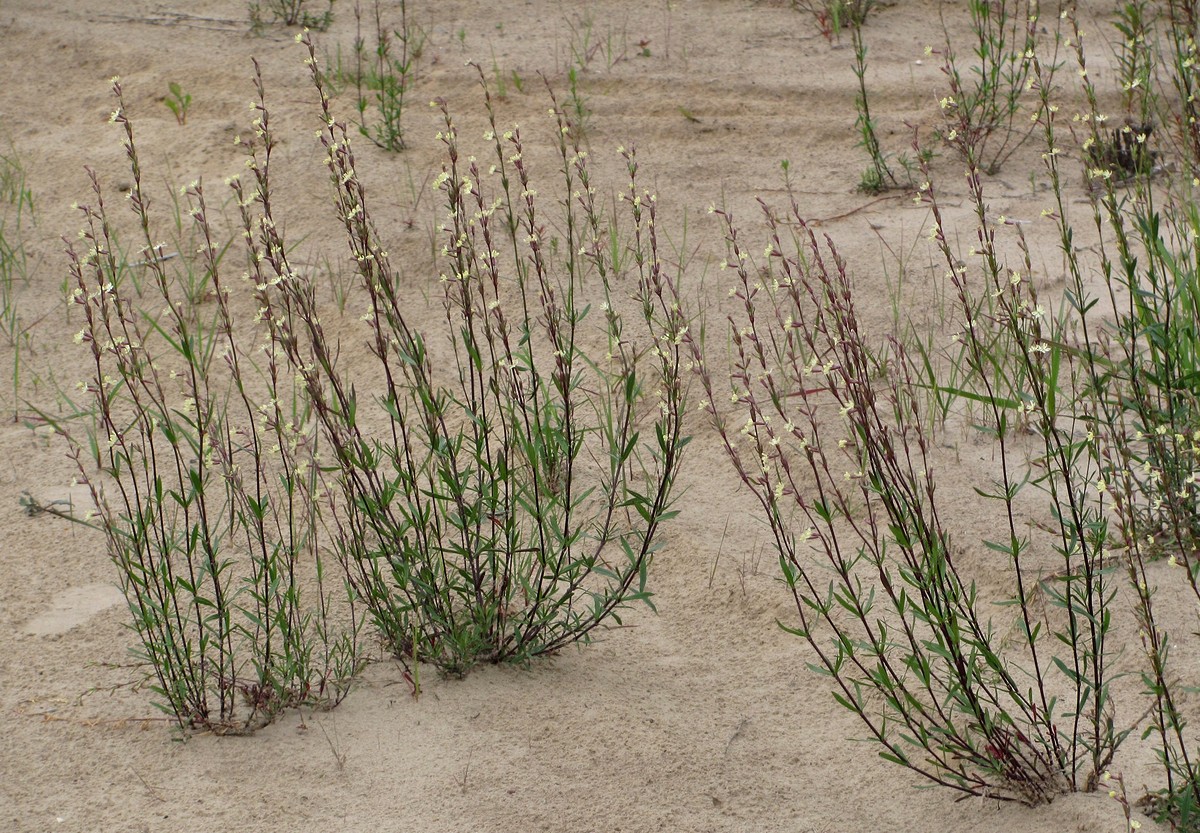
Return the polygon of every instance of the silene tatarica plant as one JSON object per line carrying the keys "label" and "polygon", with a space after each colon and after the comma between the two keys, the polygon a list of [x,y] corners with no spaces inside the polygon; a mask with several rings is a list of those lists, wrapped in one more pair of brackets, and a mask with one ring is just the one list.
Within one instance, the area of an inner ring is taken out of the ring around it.
{"label": "silene tatarica plant", "polygon": [[[436,185],[445,202],[445,243],[436,273],[444,317],[432,351],[406,305],[420,278],[399,273],[371,219],[344,125],[333,118],[308,35],[304,33],[324,124],[322,135],[341,223],[367,310],[362,320],[373,366],[347,367],[322,323],[314,276],[293,265],[274,212],[269,176],[274,139],[260,79],[253,131],[242,138],[249,173],[227,180],[236,199],[252,298],[240,299],[223,272],[240,247],[222,244],[198,181],[174,196],[179,258],[159,245],[119,82],[113,120],[125,129],[138,246],[127,255],[94,175],[94,203],[81,207],[87,224],[71,254],[75,301],[86,311],[78,341],[90,350],[93,371],[70,418],[48,417],[67,438],[93,495],[159,703],[184,728],[241,733],[266,724],[284,707],[338,703],[362,663],[360,624],[369,619],[396,657],[460,674],[479,662],[524,661],[588,640],[633,602],[650,603],[649,569],[672,509],[672,493],[684,445],[680,342],[686,327],[669,299],[672,279],[658,253],[654,197],[639,186],[634,152],[621,150],[629,178],[617,198],[623,217],[603,211],[582,149],[569,144],[570,126],[555,103],[561,200],[540,199],[532,183],[520,131],[491,128],[485,137],[495,161],[486,166],[460,156],[458,130],[443,104],[445,163]],[[252,302],[258,314],[239,316],[240,300]]]}
{"label": "silene tatarica plant", "polygon": [[[1197,563],[1197,274],[1195,189],[1200,182],[1155,182],[1164,172],[1143,104],[1115,129],[1100,107],[1074,16],[1062,11],[1086,110],[1071,119],[1083,127],[1080,179],[1067,175],[1066,108],[1054,86],[1062,38],[1034,42],[1004,65],[1019,68],[1050,189],[1039,223],[1059,245],[1067,284],[1058,299],[1039,295],[1038,268],[1022,221],[997,215],[988,208],[986,171],[1006,154],[1008,114],[993,123],[999,157],[963,140],[970,251],[959,253],[939,185],[918,145],[922,183],[915,196],[932,218],[928,242],[950,289],[951,327],[941,348],[909,332],[875,340],[860,318],[847,265],[830,239],[817,236],[793,201],[786,215],[765,206],[766,249],[748,248],[730,214],[720,210],[732,273],[729,375],[710,372],[698,337],[684,335],[706,393],[705,405],[737,473],[757,498],[774,539],[798,616],[784,626],[809,644],[812,668],[828,678],[836,701],[859,717],[882,757],[960,793],[1034,805],[1105,783],[1121,745],[1139,728],[1156,746],[1166,783],[1147,803],[1158,817],[1193,831],[1200,816],[1200,758],[1187,734],[1178,667],[1168,664],[1170,637],[1154,613],[1164,597],[1200,597]],[[950,512],[944,474],[959,463],[940,434],[951,415],[992,452],[996,470],[971,486],[994,531],[971,537]],[[1079,245],[1086,226],[1070,223],[1071,188],[1081,188],[1092,208],[1096,246]],[[1114,679],[1140,673],[1148,702],[1117,708]],[[1137,62],[1125,62],[1123,86],[1128,93],[1148,83]],[[1117,651],[1116,629],[1120,622],[1136,634],[1142,651]],[[1191,124],[1171,108],[1188,107],[1163,95],[1169,125]]]}
{"label": "silene tatarica plant", "polygon": [[[671,496],[684,444],[680,341],[685,324],[668,300],[670,278],[657,252],[654,197],[640,188],[633,151],[623,151],[629,179],[620,197],[628,218],[609,216],[599,207],[585,152],[568,142],[572,131],[560,106],[553,104],[561,178],[558,201],[546,200],[533,186],[520,131],[497,128],[486,87],[488,164],[460,155],[458,129],[443,102],[444,169],[435,181],[446,207],[438,280],[444,307],[444,326],[434,346],[411,322],[402,287],[414,278],[402,275],[373,223],[344,128],[331,114],[311,43],[305,34],[326,126],[322,134],[341,219],[367,303],[365,322],[378,392],[359,390],[320,324],[314,284],[290,267],[275,224],[252,221],[258,284],[273,287],[267,300],[274,338],[298,370],[331,453],[340,495],[332,518],[336,552],[386,643],[397,656],[459,674],[479,662],[524,661],[586,639],[633,601],[649,601],[648,572],[664,521],[672,516]],[[270,197],[263,183],[254,199],[270,217]],[[269,132],[259,144],[269,153]]]}
{"label": "silene tatarica plant", "polygon": [[75,339],[89,350],[90,370],[71,418],[46,417],[67,437],[82,479],[89,488],[124,593],[158,704],[184,728],[239,734],[267,724],[285,707],[334,705],[341,700],[359,666],[358,617],[343,581],[328,578],[322,553],[319,506],[325,494],[319,472],[319,442],[306,393],[297,387],[279,350],[255,346],[264,329],[237,312],[226,272],[227,245],[219,245],[202,184],[194,182],[172,197],[175,253],[160,245],[119,80],[112,82],[117,104],[111,120],[123,129],[133,184],[129,195],[139,243],[126,250],[96,174],[92,173],[93,202],[80,206],[86,224],[69,252],[74,301],[83,311],[83,326]]}

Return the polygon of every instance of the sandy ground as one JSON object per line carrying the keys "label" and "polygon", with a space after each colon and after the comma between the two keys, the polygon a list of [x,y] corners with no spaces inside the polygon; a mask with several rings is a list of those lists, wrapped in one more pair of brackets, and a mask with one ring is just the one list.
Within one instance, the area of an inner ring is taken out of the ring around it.
{"label": "sandy ground", "polygon": [[[806,646],[775,625],[795,615],[767,537],[707,426],[696,419],[681,508],[652,576],[659,614],[637,609],[597,644],[524,669],[484,667],[459,682],[426,673],[423,697],[412,700],[395,663],[381,659],[332,713],[290,713],[252,738],[178,737],[141,692],[129,691],[131,634],[100,535],[46,516],[27,517],[19,500],[25,491],[45,502],[70,496],[73,469],[61,443],[10,418],[0,428],[0,827],[13,831],[391,830],[554,831],[1081,831],[1126,829],[1120,807],[1102,793],[1066,796],[1038,810],[977,800],[960,802],[877,758],[857,722],[831,700],[825,682],[806,670]],[[721,230],[705,209],[719,201],[752,227],[755,197],[780,198],[780,161],[788,158],[804,212],[835,238],[850,260],[867,326],[880,333],[893,321],[888,280],[900,267],[881,240],[910,261],[897,306],[901,315],[926,316],[934,296],[923,235],[930,216],[904,192],[869,198],[854,191],[866,160],[853,135],[855,82],[848,43],[831,45],[785,0],[637,2],[413,0],[411,14],[429,38],[406,123],[412,148],[397,156],[357,143],[363,175],[414,282],[428,281],[433,212],[427,183],[440,166],[436,115],[423,102],[442,95],[465,125],[482,124],[472,60],[526,82],[499,104],[501,120],[522,123],[532,146],[551,131],[539,71],[562,91],[572,42],[589,23],[596,52],[580,82],[592,113],[586,139],[602,171],[615,172],[618,144],[637,144],[645,182],[658,190],[662,227],[685,256],[689,287],[723,298]],[[315,99],[291,31],[275,26],[251,36],[244,3],[227,0],[188,3],[0,0],[0,141],[12,140],[37,203],[37,223],[25,236],[35,267],[20,300],[24,322],[35,323],[20,397],[45,408],[80,378],[83,352],[69,342],[79,323],[65,311],[61,289],[67,271],[60,237],[73,235],[80,221],[69,205],[88,198],[84,164],[94,167],[114,204],[129,181],[117,129],[108,124],[110,77],[121,75],[151,185],[162,190],[202,176],[212,189],[243,165],[232,138],[248,127],[252,55],[261,62],[281,147],[276,186],[293,238],[341,252],[315,130]],[[875,11],[867,28],[876,114],[890,152],[907,148],[910,126],[934,126],[944,78],[922,51],[935,35],[939,6],[930,0],[902,0]],[[941,488],[967,529],[992,522],[970,488],[995,465],[991,450],[960,432]],[[1038,217],[1037,155],[1029,150],[989,183],[997,215]],[[1151,751],[1130,741],[1116,764],[1135,790],[1154,779]],[[354,15],[342,0],[333,29],[317,37],[326,55],[351,46]],[[187,124],[180,126],[160,101],[173,80],[195,97]],[[962,204],[959,164],[944,155],[936,162],[949,202]],[[961,28],[962,3],[945,4],[948,25]],[[1029,232],[1046,238],[1044,260],[1055,263],[1051,228]],[[2,344],[0,367],[11,367],[11,346]],[[435,327],[442,310],[433,302],[425,314]],[[981,582],[998,580],[981,557]],[[1122,689],[1139,707],[1133,678]]]}

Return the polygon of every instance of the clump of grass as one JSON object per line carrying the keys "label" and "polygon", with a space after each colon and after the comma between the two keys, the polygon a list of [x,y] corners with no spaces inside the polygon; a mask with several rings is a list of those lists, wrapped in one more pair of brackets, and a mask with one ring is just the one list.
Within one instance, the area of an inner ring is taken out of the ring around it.
{"label": "clump of grass", "polygon": [[567,68],[574,67],[581,73],[588,72],[592,64],[599,59],[603,64],[606,70],[611,71],[616,64],[626,60],[629,52],[627,31],[623,27],[619,32],[610,24],[603,33],[599,32],[590,10],[566,19],[569,35],[567,48],[570,54],[567,64]]}
{"label": "clump of grass", "polygon": [[525,90],[525,79],[516,68],[512,69],[506,74],[502,71],[498,63],[493,48],[491,68],[492,81],[497,99],[503,101],[508,99],[508,91],[510,87],[518,94],[523,94]]}
{"label": "clump of grass", "polygon": [[403,150],[405,145],[402,121],[406,97],[415,78],[415,64],[423,51],[425,35],[410,24],[406,0],[399,3],[400,29],[392,29],[384,23],[379,2],[375,0],[373,13],[374,49],[369,49],[364,35],[361,3],[355,3],[356,37],[354,42],[356,98],[360,132],[382,149],[394,152]]}
{"label": "clump of grass", "polygon": [[35,221],[33,192],[28,187],[24,168],[14,148],[10,145],[8,151],[0,155],[0,336],[12,350],[11,391],[11,412],[14,423],[19,419],[23,355],[32,348],[32,339],[29,326],[24,323],[17,297],[21,289],[29,284],[30,266],[24,231]]}
{"label": "clump of grass", "polygon": [[853,25],[853,21],[864,21],[875,5],[874,0],[793,0],[792,5],[794,9],[808,13],[814,20],[820,33],[829,43],[840,42],[842,30]]}
{"label": "clump of grass", "polygon": [[[253,351],[256,329],[236,319],[202,185],[196,181],[181,192],[201,244],[198,255],[174,261],[184,273],[174,274],[155,246],[154,222],[120,82],[114,80],[114,122],[123,128],[133,182],[130,203],[141,239],[142,267],[127,265],[97,175],[90,172],[94,203],[80,207],[86,225],[69,252],[74,302],[82,309],[85,323],[75,339],[90,352],[91,370],[73,421],[42,415],[67,438],[81,480],[87,484],[140,641],[139,657],[149,666],[158,705],[183,728],[242,734],[270,722],[282,709],[300,705],[332,706],[341,700],[359,666],[358,618],[341,582],[328,583],[320,542],[320,506],[325,499],[317,435],[304,391],[295,387],[275,350]],[[184,290],[198,282],[194,270],[213,291],[209,304],[199,303]],[[143,281],[132,280],[132,268],[146,269]]]}
{"label": "clump of grass", "polygon": [[866,151],[870,160],[870,165],[865,171],[859,184],[859,190],[867,194],[877,194],[899,184],[888,162],[878,138],[875,121],[871,114],[870,105],[866,84],[867,48],[863,35],[863,28],[867,12],[872,4],[866,3],[852,5],[848,24],[851,30],[854,55],[854,72],[859,86],[855,100],[857,113],[856,128],[859,132],[860,144]]}
{"label": "clump of grass", "polygon": [[300,26],[317,31],[325,31],[333,21],[333,0],[325,0],[324,8],[318,13],[310,7],[310,0],[250,0],[248,8],[252,29],[257,32],[270,22],[279,22],[287,26]]}
{"label": "clump of grass", "polygon": [[591,108],[583,91],[580,77],[582,70],[577,67],[573,66],[568,69],[567,76],[567,106],[570,116],[569,125],[572,133],[571,137],[572,141],[577,142],[581,141],[589,130],[592,114]]}

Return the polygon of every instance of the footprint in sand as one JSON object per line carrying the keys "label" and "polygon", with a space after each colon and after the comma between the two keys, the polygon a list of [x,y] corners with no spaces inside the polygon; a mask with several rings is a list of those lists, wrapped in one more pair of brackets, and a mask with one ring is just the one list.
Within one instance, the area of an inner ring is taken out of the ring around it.
{"label": "footprint in sand", "polygon": [[23,628],[24,632],[31,635],[44,636],[64,633],[86,621],[97,614],[111,607],[124,603],[124,597],[119,589],[109,584],[95,583],[70,588],[56,596],[48,609],[27,622]]}

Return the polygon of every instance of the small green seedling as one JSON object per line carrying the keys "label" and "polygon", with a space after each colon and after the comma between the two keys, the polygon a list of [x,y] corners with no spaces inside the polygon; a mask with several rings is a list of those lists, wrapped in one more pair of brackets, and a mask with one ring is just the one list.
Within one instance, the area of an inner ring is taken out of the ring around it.
{"label": "small green seedling", "polygon": [[180,84],[171,81],[168,85],[168,94],[163,103],[170,109],[179,125],[185,125],[192,100],[191,95],[184,92]]}

